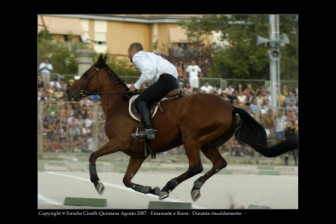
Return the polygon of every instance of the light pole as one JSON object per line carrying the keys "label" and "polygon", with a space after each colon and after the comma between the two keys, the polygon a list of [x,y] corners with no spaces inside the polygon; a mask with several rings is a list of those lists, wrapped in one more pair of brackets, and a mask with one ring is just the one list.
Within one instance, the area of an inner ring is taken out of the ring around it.
{"label": "light pole", "polygon": [[263,43],[267,45],[268,43],[271,48],[268,52],[270,60],[270,76],[271,98],[271,103],[273,111],[277,111],[277,108],[280,108],[280,91],[281,87],[280,82],[280,59],[281,57],[280,46],[284,46],[284,45],[289,43],[288,35],[283,34],[279,37],[279,15],[269,15],[269,23],[270,27],[269,32],[269,39],[258,36],[257,39],[257,46]]}

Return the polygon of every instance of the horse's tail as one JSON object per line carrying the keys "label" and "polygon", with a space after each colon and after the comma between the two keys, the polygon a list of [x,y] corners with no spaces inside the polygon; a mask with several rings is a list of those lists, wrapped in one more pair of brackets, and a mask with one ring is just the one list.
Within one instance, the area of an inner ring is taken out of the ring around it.
{"label": "horse's tail", "polygon": [[234,117],[237,113],[240,116],[241,120],[236,131],[235,136],[237,140],[248,144],[252,147],[258,152],[264,156],[269,157],[275,157],[280,155],[286,152],[291,150],[298,149],[298,138],[296,137],[289,138],[271,147],[267,147],[267,137],[266,132],[263,126],[256,121],[252,116],[242,109],[236,108],[232,112]]}

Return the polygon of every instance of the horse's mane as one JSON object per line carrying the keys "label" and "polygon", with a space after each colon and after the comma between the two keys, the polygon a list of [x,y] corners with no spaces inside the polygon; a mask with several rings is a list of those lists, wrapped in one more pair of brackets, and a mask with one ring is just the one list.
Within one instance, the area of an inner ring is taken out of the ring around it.
{"label": "horse's mane", "polygon": [[102,68],[106,70],[108,74],[112,76],[116,81],[116,85],[120,84],[121,85],[128,91],[129,89],[127,85],[125,84],[124,80],[120,79],[120,78],[106,63],[108,56],[108,54],[106,54],[103,58],[102,53],[95,64],[95,66],[98,68]]}

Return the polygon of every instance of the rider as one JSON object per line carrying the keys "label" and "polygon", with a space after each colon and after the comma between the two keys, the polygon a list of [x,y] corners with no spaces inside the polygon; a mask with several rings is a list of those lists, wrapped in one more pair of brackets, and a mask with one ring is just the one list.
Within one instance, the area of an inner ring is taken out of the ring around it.
{"label": "rider", "polygon": [[139,69],[141,73],[140,77],[135,84],[130,85],[130,92],[135,92],[140,89],[143,84],[150,81],[154,81],[155,83],[144,90],[135,101],[135,105],[137,109],[140,113],[142,122],[143,122],[144,130],[142,130],[137,134],[143,135],[147,137],[147,139],[155,139],[155,132],[152,126],[149,109],[149,105],[154,101],[158,101],[166,94],[170,91],[178,87],[177,80],[178,74],[175,66],[165,59],[159,55],[155,53],[149,52],[145,52],[141,43],[135,42],[129,46],[128,51],[128,56],[131,62]]}

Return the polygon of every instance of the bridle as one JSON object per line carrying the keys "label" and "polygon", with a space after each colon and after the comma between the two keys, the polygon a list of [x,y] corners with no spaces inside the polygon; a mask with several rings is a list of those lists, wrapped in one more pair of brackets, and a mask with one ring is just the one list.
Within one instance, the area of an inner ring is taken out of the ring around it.
{"label": "bridle", "polygon": [[82,89],[77,83],[78,82],[74,82],[74,87],[76,87],[80,91],[79,95],[83,98],[84,98],[90,95],[94,95],[111,94],[122,94],[131,93],[127,91],[121,92],[111,92],[109,91],[105,92],[101,92],[99,88],[99,86],[97,86],[97,91],[93,92],[89,91],[86,90],[89,83],[90,79],[96,75],[97,79],[97,83],[99,83],[99,76],[97,75],[99,71],[102,68],[95,67],[97,66],[92,65],[89,70],[92,68],[94,69],[94,72],[90,74],[89,75],[89,76],[84,79],[86,80]]}

